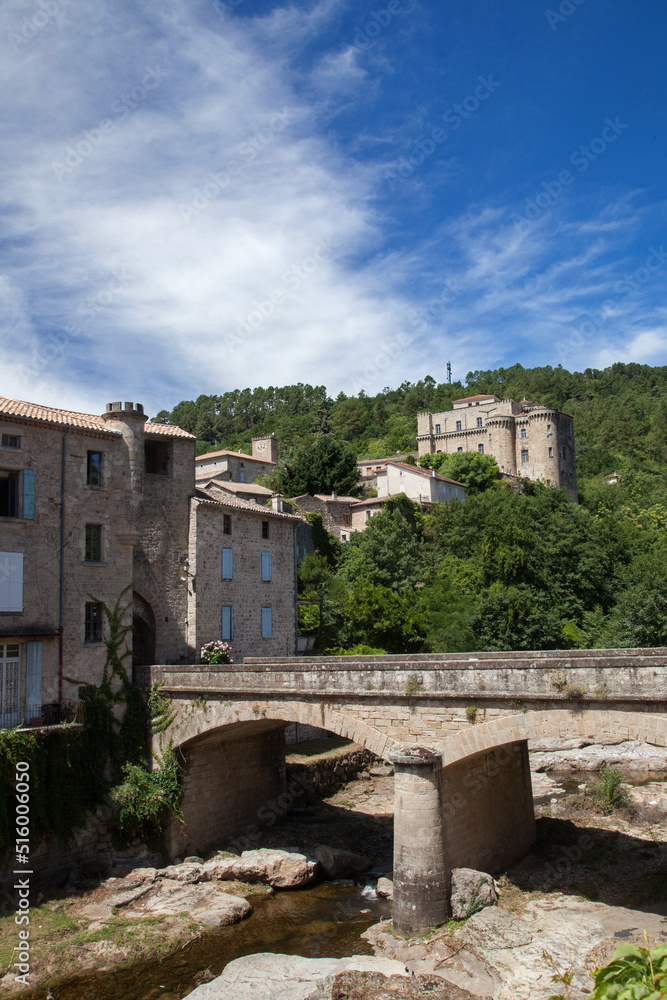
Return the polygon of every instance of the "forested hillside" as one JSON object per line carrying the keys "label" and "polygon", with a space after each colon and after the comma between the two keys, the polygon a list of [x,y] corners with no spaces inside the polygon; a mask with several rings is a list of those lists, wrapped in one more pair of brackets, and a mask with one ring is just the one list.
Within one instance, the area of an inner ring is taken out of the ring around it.
{"label": "forested hillside", "polygon": [[[404,497],[389,500],[364,530],[342,546],[315,523],[316,552],[299,562],[301,595],[322,598],[322,626],[315,604],[301,608],[301,631],[318,633],[319,649],[349,650],[359,646],[392,652],[486,650],[667,645],[667,369],[619,363],[606,370],[571,373],[561,368],[513,368],[469,373],[465,383],[439,384],[431,377],[369,396],[327,398],[325,387],[299,386],[238,391],[182,403],[155,418],[178,423],[201,438],[200,451],[221,447],[249,450],[251,437],[272,432],[279,438],[284,468],[275,482],[291,495],[343,486],[342,492],[352,488],[356,475],[354,457],[380,457],[397,452],[416,452],[416,413],[423,409],[447,409],[456,397],[484,392],[553,405],[574,414],[580,501],[574,505],[561,490],[526,481],[517,490],[500,481],[493,458],[477,455],[448,455],[444,472],[469,484],[467,499],[423,511]],[[623,474],[620,484],[609,487],[601,476],[616,470]]]}
{"label": "forested hillside", "polygon": [[282,461],[290,460],[298,448],[310,445],[323,430],[350,444],[359,458],[376,458],[400,452],[416,452],[416,414],[421,410],[448,409],[455,398],[482,392],[553,405],[574,415],[578,473],[580,478],[632,467],[667,472],[667,367],[617,363],[607,369],[572,373],[560,367],[523,368],[520,364],[506,369],[469,372],[465,383],[438,383],[431,376],[371,395],[328,397],[325,386],[302,385],[236,390],[219,395],[201,395],[196,400],[179,402],[171,412],[163,410],[153,420],[175,423],[198,436],[198,453],[219,448],[249,451],[252,436],[274,433],[279,440]]}

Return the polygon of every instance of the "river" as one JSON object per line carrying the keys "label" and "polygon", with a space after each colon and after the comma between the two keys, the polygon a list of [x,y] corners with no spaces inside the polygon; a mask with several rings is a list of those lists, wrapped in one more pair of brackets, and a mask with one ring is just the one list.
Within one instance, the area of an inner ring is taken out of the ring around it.
{"label": "river", "polygon": [[[391,915],[391,903],[377,898],[371,889],[336,882],[319,884],[311,888],[293,892],[283,891],[271,897],[253,900],[254,914],[243,922],[202,936],[161,962],[145,963],[121,971],[88,973],[61,980],[50,989],[55,1000],[181,1000],[202,982],[202,970],[209,970],[209,978],[219,975],[229,961],[245,955],[264,951],[313,957],[342,957],[354,954],[372,954],[372,947],[359,937],[369,926]],[[21,1000],[44,1000],[46,989],[42,987],[20,992]]]}

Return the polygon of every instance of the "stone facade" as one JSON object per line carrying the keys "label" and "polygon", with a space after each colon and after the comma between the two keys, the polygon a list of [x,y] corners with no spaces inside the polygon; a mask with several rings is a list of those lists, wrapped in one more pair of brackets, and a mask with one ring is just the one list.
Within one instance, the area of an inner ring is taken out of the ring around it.
{"label": "stone facade", "polygon": [[300,520],[293,516],[229,498],[216,499],[198,490],[191,503],[188,625],[189,661],[198,662],[200,646],[214,639],[227,639],[232,643],[234,659],[238,663],[245,656],[292,655],[296,652],[296,552],[295,533]]}
{"label": "stone facade", "polygon": [[293,498],[293,503],[299,511],[322,513],[324,529],[333,534],[341,541],[344,534],[349,537],[352,520],[352,512],[358,501],[355,497],[341,496],[334,493],[328,495],[320,494],[312,496],[307,494]]}
{"label": "stone facade", "polygon": [[226,450],[206,453],[196,458],[196,476],[198,484],[214,477],[239,483],[254,483],[258,476],[268,474],[274,470],[278,461],[278,440],[272,436],[252,438],[252,455]]}
{"label": "stone facade", "polygon": [[419,455],[468,451],[478,451],[495,457],[502,473],[512,476],[521,475],[563,487],[576,499],[577,487],[573,419],[570,415],[542,405],[535,405],[528,401],[502,400],[494,395],[478,395],[454,401],[452,410],[435,413],[419,413],[418,418],[418,439]]}
{"label": "stone facade", "polygon": [[[109,403],[102,415],[77,413],[0,397],[0,659],[1,683],[0,726],[60,723],[63,703],[77,700],[79,683],[98,684],[106,658],[104,605],[112,609],[124,589],[129,606],[125,623],[133,625],[133,663],[185,663],[197,658],[200,643],[221,636],[221,582],[220,565],[224,513],[233,512],[236,577],[227,591],[233,594],[240,656],[294,654],[296,641],[295,524],[300,525],[302,548],[310,532],[295,518],[222,493],[222,504],[203,493],[195,500],[195,437],[175,426],[148,422],[140,404]],[[261,552],[271,553],[271,581],[261,581]],[[194,570],[201,570],[201,588],[194,592]],[[275,449],[275,438],[263,441],[269,456]],[[270,525],[268,538],[259,540],[263,523]]]}
{"label": "stone facade", "polygon": [[183,628],[187,595],[178,581],[178,563],[188,552],[188,498],[194,489],[194,438],[179,428],[148,424],[141,406],[110,404],[103,417],[53,409],[0,399],[0,429],[4,445],[0,446],[0,474],[14,492],[14,504],[0,507],[0,640],[5,678],[17,677],[18,687],[4,696],[21,710],[0,720],[4,726],[42,717],[44,724],[59,719],[49,707],[77,697],[78,687],[66,679],[98,684],[106,654],[100,603],[113,607],[121,592],[129,586],[128,601],[134,589],[147,620],[139,635],[151,646],[152,659],[174,662],[185,660]]}

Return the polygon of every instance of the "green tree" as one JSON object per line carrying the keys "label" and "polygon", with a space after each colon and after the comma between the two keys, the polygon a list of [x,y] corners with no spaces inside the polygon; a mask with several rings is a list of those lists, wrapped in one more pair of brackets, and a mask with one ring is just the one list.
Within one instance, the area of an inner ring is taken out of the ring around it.
{"label": "green tree", "polygon": [[290,497],[294,497],[299,495],[337,492],[342,495],[352,495],[357,492],[357,481],[358,477],[355,453],[351,448],[329,436],[321,436],[308,448],[300,449],[292,463],[283,469],[280,476],[281,492]]}

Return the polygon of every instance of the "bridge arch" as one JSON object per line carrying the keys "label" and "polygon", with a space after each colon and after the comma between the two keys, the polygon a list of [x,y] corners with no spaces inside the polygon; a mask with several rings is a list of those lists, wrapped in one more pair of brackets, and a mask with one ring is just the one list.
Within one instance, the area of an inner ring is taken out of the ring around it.
{"label": "bridge arch", "polygon": [[497,717],[485,723],[473,724],[453,734],[445,740],[437,744],[437,750],[441,753],[445,767],[480,752],[494,749],[500,746],[526,740],[554,738],[583,738],[598,741],[616,737],[619,741],[636,740],[658,746],[667,746],[667,717],[654,714],[617,710],[582,709],[533,711]]}
{"label": "bridge arch", "polygon": [[[215,736],[223,740],[241,732],[239,726],[254,723],[256,732],[279,728],[281,724],[287,725],[297,723],[327,730],[370,750],[378,756],[388,759],[391,752],[400,748],[401,744],[354,715],[346,712],[344,706],[323,702],[311,702],[291,700],[263,702],[207,700],[200,698],[192,701],[179,699],[172,702],[172,710],[176,710],[176,717],[168,733],[174,748],[185,749],[202,738]],[[153,748],[159,750],[159,745]]]}

